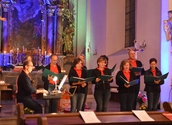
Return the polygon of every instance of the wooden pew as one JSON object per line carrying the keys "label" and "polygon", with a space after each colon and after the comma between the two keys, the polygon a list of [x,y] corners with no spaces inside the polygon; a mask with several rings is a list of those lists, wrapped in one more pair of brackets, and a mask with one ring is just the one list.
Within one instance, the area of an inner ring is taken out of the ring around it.
{"label": "wooden pew", "polygon": [[41,116],[39,117],[38,117],[37,121],[37,125],[48,125],[47,118],[46,116]]}
{"label": "wooden pew", "polygon": [[163,102],[163,105],[164,111],[167,111],[172,113],[172,103],[170,102]]}
{"label": "wooden pew", "polygon": [[[98,123],[90,124],[88,125],[106,125],[104,124],[111,125],[134,125],[138,124],[141,125],[145,124],[150,125],[154,124],[161,125],[171,125],[172,123],[172,121],[168,120],[165,116],[162,115],[162,112],[148,112],[149,116],[155,120],[155,121],[151,122],[153,121],[142,122],[131,112],[96,112],[96,115],[98,118],[102,123]],[[39,124],[37,123],[44,125],[45,122],[45,125],[83,125],[85,124],[79,113],[64,113],[46,114],[24,114],[23,110],[22,108],[18,108],[20,109],[18,116],[19,124],[17,125],[22,125],[26,123],[26,124],[30,125]],[[18,107],[22,105],[20,104],[18,104]]]}

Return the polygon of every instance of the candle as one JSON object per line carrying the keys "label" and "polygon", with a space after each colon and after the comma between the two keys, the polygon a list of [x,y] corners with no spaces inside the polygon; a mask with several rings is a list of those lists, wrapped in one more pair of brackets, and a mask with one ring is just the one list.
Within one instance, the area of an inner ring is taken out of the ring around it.
{"label": "candle", "polygon": [[4,54],[6,54],[6,51],[4,51]]}
{"label": "candle", "polygon": [[46,55],[46,50],[45,52],[45,57]]}

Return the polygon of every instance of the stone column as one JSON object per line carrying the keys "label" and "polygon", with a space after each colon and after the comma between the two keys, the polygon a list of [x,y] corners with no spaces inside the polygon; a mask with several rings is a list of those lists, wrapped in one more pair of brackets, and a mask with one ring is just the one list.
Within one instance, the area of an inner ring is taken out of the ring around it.
{"label": "stone column", "polygon": [[62,55],[63,54],[62,49],[63,41],[62,40],[63,26],[62,16],[63,10],[65,8],[58,6],[57,13],[57,23],[56,21],[57,25],[57,30],[56,28],[57,32],[57,33],[55,45],[55,50],[57,51],[54,51],[58,54],[56,55]]}
{"label": "stone column", "polygon": [[7,2],[2,2],[3,11],[2,14],[3,17],[6,18],[6,21],[3,22],[2,31],[2,51],[8,51],[9,50],[9,46],[7,45],[9,45],[8,41],[9,43],[8,38],[8,13],[10,6],[10,2],[6,1]]}
{"label": "stone column", "polygon": [[48,54],[53,53],[53,46],[54,48],[53,43],[53,25],[54,21],[53,18],[54,12],[56,8],[56,6],[48,6],[47,11],[47,16],[48,14],[47,19],[47,52]]}
{"label": "stone column", "polygon": [[42,29],[42,33],[41,46],[42,54],[45,54],[47,51],[46,41],[47,35],[46,37],[47,29],[47,25],[46,27],[47,23],[47,20],[46,7],[45,5],[40,5],[41,11],[41,15]]}

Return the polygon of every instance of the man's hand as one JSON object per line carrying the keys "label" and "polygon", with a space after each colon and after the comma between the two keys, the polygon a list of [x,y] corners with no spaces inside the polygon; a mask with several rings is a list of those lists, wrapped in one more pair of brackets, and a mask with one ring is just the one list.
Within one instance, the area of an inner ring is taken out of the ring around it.
{"label": "man's hand", "polygon": [[53,77],[55,76],[51,75],[53,76],[48,75],[48,80],[53,80]]}

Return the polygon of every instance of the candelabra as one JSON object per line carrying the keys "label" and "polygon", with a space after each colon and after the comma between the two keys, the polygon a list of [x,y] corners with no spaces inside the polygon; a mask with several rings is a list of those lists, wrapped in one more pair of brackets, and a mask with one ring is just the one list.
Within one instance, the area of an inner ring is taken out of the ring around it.
{"label": "candelabra", "polygon": [[61,91],[58,90],[57,83],[58,78],[59,77],[55,76],[53,78],[54,83],[55,81],[55,86],[54,90],[49,94],[54,95],[55,95],[59,93]]}

